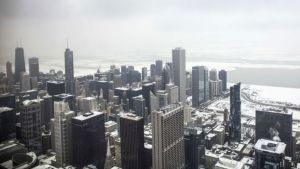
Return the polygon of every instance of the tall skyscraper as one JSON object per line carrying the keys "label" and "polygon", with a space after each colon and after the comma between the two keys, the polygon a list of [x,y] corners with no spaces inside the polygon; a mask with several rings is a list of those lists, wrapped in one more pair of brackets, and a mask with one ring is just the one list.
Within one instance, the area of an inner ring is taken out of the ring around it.
{"label": "tall skyscraper", "polygon": [[129,113],[125,113],[120,116],[120,127],[121,149],[121,159],[122,168],[125,169],[140,169],[144,168],[144,121],[142,117]]}
{"label": "tall skyscraper", "polygon": [[74,112],[69,110],[68,103],[61,101],[59,102],[54,102],[54,114],[53,125],[54,125],[51,132],[53,137],[54,137],[54,143],[56,155],[56,162],[58,165],[63,167],[72,164],[72,127],[71,118],[75,116]]}
{"label": "tall skyscraper", "polygon": [[24,51],[23,48],[19,47],[18,46],[15,50],[15,82],[19,82],[20,80],[20,73],[22,72],[26,72],[25,61],[24,55]]}
{"label": "tall skyscraper", "polygon": [[147,67],[143,67],[142,70],[142,80],[146,80],[147,74]]}
{"label": "tall skyscraper", "polygon": [[150,67],[150,76],[153,78],[156,74],[156,65],[155,64],[151,64]]}
{"label": "tall skyscraper", "polygon": [[179,104],[175,104],[164,107],[163,109],[153,112],[152,117],[152,144],[153,146],[152,151],[153,165],[153,169],[181,169],[185,167],[185,163],[184,140],[184,113],[183,106]]}
{"label": "tall skyscraper", "polygon": [[41,121],[41,113],[43,105],[43,99],[39,99],[35,100],[26,100],[22,102],[21,107],[20,119],[21,125],[21,137],[22,143],[23,143],[31,150],[37,151],[41,151],[41,137],[42,131],[41,126],[42,128]]}
{"label": "tall skyscraper", "polygon": [[156,95],[158,99],[158,103],[160,109],[161,108],[168,105],[168,93],[164,90],[158,90]]}
{"label": "tall skyscraper", "polygon": [[193,67],[192,68],[192,103],[193,107],[197,107],[198,106],[202,103],[207,101],[209,98],[209,88],[208,73],[208,69],[204,66],[195,66]]}
{"label": "tall skyscraper", "polygon": [[104,114],[99,112],[87,112],[83,114],[72,118],[72,124],[73,158],[73,165],[78,168],[82,168],[87,165],[92,164],[98,168],[96,169],[104,169],[104,165],[106,156],[106,144],[105,137]]}
{"label": "tall skyscraper", "polygon": [[65,77],[66,89],[66,93],[72,94],[75,95],[75,86],[74,73],[73,56],[73,51],[71,51],[68,47],[65,52]]}
{"label": "tall skyscraper", "polygon": [[225,70],[220,70],[219,73],[219,78],[222,82],[222,91],[226,91],[227,89],[227,71]]}
{"label": "tall skyscraper", "polygon": [[7,62],[6,64],[6,68],[7,80],[7,84],[9,88],[9,92],[11,88],[14,83],[14,79],[12,69],[12,63],[11,62]]}
{"label": "tall skyscraper", "polygon": [[217,97],[221,95],[222,93],[222,81],[220,80],[209,80],[209,98],[212,99],[215,97]]}
{"label": "tall skyscraper", "polygon": [[76,100],[74,95],[68,94],[62,93],[64,94],[59,94],[54,96],[54,101],[61,101],[68,102],[69,109],[73,111],[77,110],[76,109],[75,104]]}
{"label": "tall skyscraper", "polygon": [[294,152],[296,148],[293,147],[294,143],[293,142],[293,128],[292,130],[293,122],[293,115],[292,111],[285,110],[279,109],[268,109],[264,110],[257,110],[256,113],[256,122],[255,126],[256,140],[257,141],[260,139],[266,139],[268,140],[282,142],[286,144],[285,154],[290,157],[293,157],[295,152]]}
{"label": "tall skyscraper", "polygon": [[24,72],[23,71],[20,75],[21,90],[22,91],[27,91],[31,89],[30,81],[30,77],[28,73]]}
{"label": "tall skyscraper", "polygon": [[163,63],[162,60],[157,60],[155,61],[156,65],[155,63],[156,73],[156,75],[161,76],[163,67]]}
{"label": "tall skyscraper", "polygon": [[35,78],[39,79],[39,59],[36,57],[32,57],[30,58],[29,59],[29,71],[30,77],[37,77]]}
{"label": "tall skyscraper", "polygon": [[218,73],[216,69],[211,69],[209,72],[209,79],[213,81],[217,81],[218,79]]}
{"label": "tall skyscraper", "polygon": [[230,112],[229,121],[230,119],[229,133],[230,141],[239,142],[241,139],[241,106],[240,91],[240,87],[241,83],[238,83],[231,87],[230,88]]}
{"label": "tall skyscraper", "polygon": [[186,62],[185,49],[178,47],[172,50],[172,59],[174,75],[174,81],[175,85],[177,85],[179,89],[179,101],[184,103],[185,105],[186,97]]}

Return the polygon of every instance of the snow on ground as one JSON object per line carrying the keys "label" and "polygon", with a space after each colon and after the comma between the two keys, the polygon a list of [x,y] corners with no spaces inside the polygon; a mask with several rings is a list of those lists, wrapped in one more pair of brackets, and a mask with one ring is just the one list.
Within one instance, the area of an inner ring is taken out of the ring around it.
{"label": "snow on ground", "polygon": [[[276,87],[268,86],[254,85],[242,84],[242,91],[248,93],[251,97],[254,100],[267,103],[283,104],[283,103],[300,105],[300,89],[296,88],[292,88]],[[270,107],[268,106],[264,106],[252,103],[243,99],[243,97],[241,97],[241,107],[242,115],[251,116],[251,117],[255,117],[255,111],[266,108]],[[221,100],[219,100],[213,103],[208,107],[209,109],[218,110],[224,110],[226,107],[229,111],[230,104],[229,99],[229,97]],[[300,120],[300,111],[292,110],[293,114],[293,118],[296,120]]]}

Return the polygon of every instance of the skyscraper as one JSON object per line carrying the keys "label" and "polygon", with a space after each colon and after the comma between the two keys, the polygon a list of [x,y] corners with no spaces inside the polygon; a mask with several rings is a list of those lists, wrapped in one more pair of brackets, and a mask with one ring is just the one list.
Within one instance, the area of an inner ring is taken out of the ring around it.
{"label": "skyscraper", "polygon": [[147,67],[143,67],[142,70],[142,80],[146,80],[147,74]]}
{"label": "skyscraper", "polygon": [[14,79],[12,69],[12,63],[11,62],[7,62],[6,64],[6,68],[7,80],[7,84],[9,88],[9,92],[11,88],[14,83]]}
{"label": "skyscraper", "polygon": [[133,104],[133,109],[136,115],[137,115],[144,118],[145,123],[147,123],[146,120],[147,122],[148,116],[148,110],[147,112],[148,107],[146,110],[146,100],[142,97],[144,96],[140,95],[132,98]]}
{"label": "skyscraper", "polygon": [[66,89],[66,93],[72,94],[75,95],[75,86],[74,73],[73,56],[73,51],[71,51],[68,47],[65,52],[65,77]]}
{"label": "skyscraper", "polygon": [[106,146],[105,135],[104,118],[104,114],[99,112],[87,112],[83,114],[72,118],[72,124],[73,158],[73,165],[78,168],[82,168],[87,165],[91,164],[95,165],[99,169],[104,169],[104,165],[106,156]]}
{"label": "skyscraper", "polygon": [[75,116],[74,112],[69,110],[68,103],[61,101],[59,102],[54,102],[54,114],[53,125],[54,125],[51,132],[52,133],[52,137],[54,137],[54,143],[56,155],[56,162],[58,165],[63,167],[72,164],[72,129],[71,118]]}
{"label": "skyscraper", "polygon": [[150,67],[150,76],[153,78],[156,74],[156,65],[155,64],[151,64]]}
{"label": "skyscraper", "polygon": [[23,72],[21,73],[20,74],[20,79],[21,87],[21,91],[27,91],[31,89],[30,81],[30,77],[28,73],[24,72]]}
{"label": "skyscraper", "polygon": [[229,133],[230,141],[239,142],[241,139],[241,106],[240,91],[240,87],[241,83],[238,83],[231,87],[230,88],[230,112],[229,121],[230,119]]}
{"label": "skyscraper", "polygon": [[226,91],[227,89],[227,71],[225,70],[220,70],[219,73],[219,78],[222,82],[222,91]]}
{"label": "skyscraper", "polygon": [[162,60],[157,60],[155,61],[156,65],[155,63],[156,73],[156,75],[161,76],[163,67],[163,63]]}
{"label": "skyscraper", "polygon": [[121,149],[121,159],[122,168],[125,169],[140,169],[144,168],[144,121],[142,117],[129,113],[125,113],[120,116],[120,127]]}
{"label": "skyscraper", "polygon": [[207,101],[209,98],[209,90],[208,73],[208,69],[204,66],[195,66],[193,67],[192,68],[192,103],[193,107],[197,107],[198,106],[202,103]]}
{"label": "skyscraper", "polygon": [[23,48],[19,47],[18,46],[15,50],[15,82],[19,82],[20,80],[20,73],[22,72],[26,72],[25,61],[24,55],[24,51]]}
{"label": "skyscraper", "polygon": [[179,101],[184,103],[185,105],[186,95],[186,62],[185,49],[178,47],[172,50],[172,59],[174,75],[174,81],[175,85],[177,85],[179,89]]}
{"label": "skyscraper", "polygon": [[60,81],[47,81],[46,85],[47,91],[48,94],[52,96],[60,94],[65,93],[65,83]]}
{"label": "skyscraper", "polygon": [[179,87],[171,83],[167,84],[166,85],[166,91],[168,94],[168,104],[171,104],[178,103],[178,91],[179,93],[178,88]]}
{"label": "skyscraper", "polygon": [[3,140],[14,138],[16,134],[16,114],[14,109],[13,108],[5,107],[0,106],[0,142],[5,141]]}
{"label": "skyscraper", "polygon": [[36,100],[26,100],[22,102],[21,107],[20,119],[21,125],[21,137],[22,143],[24,143],[30,150],[41,151],[41,136],[42,132],[41,127],[42,127],[41,122],[41,113],[43,105],[43,99],[38,99]]}
{"label": "skyscraper", "polygon": [[216,69],[211,69],[209,72],[209,79],[213,81],[217,81],[218,79],[218,73]]}
{"label": "skyscraper", "polygon": [[152,151],[153,165],[153,169],[180,169],[185,167],[185,163],[184,140],[184,117],[183,106],[179,104],[175,104],[164,107],[163,109],[153,112],[152,117],[152,144],[153,146]]}
{"label": "skyscraper", "polygon": [[29,59],[29,71],[30,77],[37,77],[35,78],[39,79],[39,59],[36,57],[32,57],[30,58]]}

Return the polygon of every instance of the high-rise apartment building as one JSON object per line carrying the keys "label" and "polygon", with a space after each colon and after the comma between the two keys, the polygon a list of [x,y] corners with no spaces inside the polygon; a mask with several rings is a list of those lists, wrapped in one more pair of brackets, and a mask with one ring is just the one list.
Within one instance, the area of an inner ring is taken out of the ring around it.
{"label": "high-rise apartment building", "polygon": [[185,163],[184,140],[184,110],[182,104],[174,104],[167,106],[162,109],[153,112],[152,117],[152,144],[153,146],[152,151],[153,165],[153,169],[181,169],[185,167]]}
{"label": "high-rise apartment building", "polygon": [[231,87],[230,88],[230,111],[229,122],[230,120],[229,133],[230,141],[239,142],[241,139],[241,106],[240,91],[240,87],[241,83],[238,83]]}
{"label": "high-rise apartment building", "polygon": [[186,100],[186,55],[185,57],[186,52],[185,49],[178,47],[172,50],[173,75],[174,75],[174,84],[178,86],[179,90],[179,101],[183,103],[184,104]]}

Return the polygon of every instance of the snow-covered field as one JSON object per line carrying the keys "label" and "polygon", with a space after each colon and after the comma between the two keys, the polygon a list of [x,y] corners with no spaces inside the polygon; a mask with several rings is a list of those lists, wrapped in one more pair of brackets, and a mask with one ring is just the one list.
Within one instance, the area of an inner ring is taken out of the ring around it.
{"label": "snow-covered field", "polygon": [[[276,87],[268,86],[254,85],[242,84],[241,89],[244,92],[250,95],[252,99],[261,102],[282,105],[286,104],[295,105],[300,105],[300,89],[296,88],[292,88]],[[264,106],[249,102],[241,97],[242,104],[241,102],[242,115],[251,116],[251,117],[255,117],[255,111],[261,109],[267,108],[270,106]],[[229,98],[225,99],[219,100],[211,104],[208,108],[211,109],[220,110],[224,110],[226,107],[229,111],[229,104],[230,106]],[[294,119],[300,120],[300,111],[292,110]]]}

